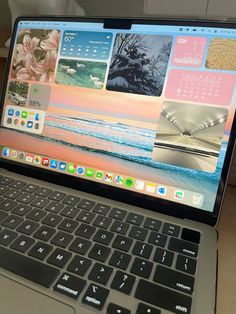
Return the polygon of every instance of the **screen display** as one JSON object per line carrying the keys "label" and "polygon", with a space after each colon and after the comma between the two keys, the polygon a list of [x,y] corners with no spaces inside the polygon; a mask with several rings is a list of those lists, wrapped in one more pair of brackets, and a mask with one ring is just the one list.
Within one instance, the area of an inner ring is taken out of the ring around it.
{"label": "screen display", "polygon": [[101,183],[194,207],[198,210],[213,211],[216,196],[235,111],[236,101],[235,83],[236,75],[236,35],[235,29],[185,26],[134,24],[129,30],[105,29],[103,23],[54,21],[34,21],[26,20],[18,23],[1,120],[0,141],[2,158]]}

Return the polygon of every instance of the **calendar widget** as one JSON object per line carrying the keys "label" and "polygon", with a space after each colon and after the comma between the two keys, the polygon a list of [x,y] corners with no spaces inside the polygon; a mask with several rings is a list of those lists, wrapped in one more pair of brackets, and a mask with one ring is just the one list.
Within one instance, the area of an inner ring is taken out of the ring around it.
{"label": "calendar widget", "polygon": [[45,118],[45,112],[43,111],[36,110],[27,108],[23,108],[16,106],[6,106],[5,114],[4,116],[3,123],[4,127],[36,134],[42,134]]}
{"label": "calendar widget", "polygon": [[167,83],[165,95],[167,98],[172,99],[205,103],[220,105],[229,105],[231,101],[235,83],[235,75],[231,74],[201,71],[197,71],[181,70],[174,69],[170,71]]}
{"label": "calendar widget", "polygon": [[203,62],[204,52],[206,44],[206,38],[202,37],[182,36],[177,36],[172,59],[172,64],[176,66],[181,66],[192,67],[196,68],[201,66]]}
{"label": "calendar widget", "polygon": [[61,56],[72,57],[76,57],[80,58],[105,60],[109,58],[111,47],[113,35],[109,32],[100,32],[74,31],[65,31],[63,36],[61,48],[61,53],[60,51]]}

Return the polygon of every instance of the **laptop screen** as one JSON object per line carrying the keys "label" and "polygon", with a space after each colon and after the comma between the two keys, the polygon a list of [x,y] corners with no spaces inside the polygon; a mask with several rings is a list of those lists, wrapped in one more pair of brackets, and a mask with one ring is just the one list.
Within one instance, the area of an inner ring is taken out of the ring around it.
{"label": "laptop screen", "polygon": [[222,28],[164,25],[133,24],[131,29],[116,29],[104,28],[104,23],[37,20],[22,20],[18,23],[2,112],[0,138],[2,158],[96,182],[193,207],[197,210],[213,211],[234,116],[235,112],[236,30],[227,28]]}

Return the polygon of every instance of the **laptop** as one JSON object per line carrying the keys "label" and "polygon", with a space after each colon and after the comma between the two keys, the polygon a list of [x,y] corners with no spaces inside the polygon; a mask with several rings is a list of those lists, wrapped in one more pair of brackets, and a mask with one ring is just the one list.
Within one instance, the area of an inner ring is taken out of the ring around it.
{"label": "laptop", "polygon": [[216,313],[217,263],[217,233],[214,228],[218,221],[235,141],[236,26],[232,23],[208,21],[83,18],[22,17],[17,20],[14,28],[4,84],[2,92],[0,142],[1,155],[0,188],[0,289],[1,313],[6,314],[83,314],[102,313],[117,314]]}

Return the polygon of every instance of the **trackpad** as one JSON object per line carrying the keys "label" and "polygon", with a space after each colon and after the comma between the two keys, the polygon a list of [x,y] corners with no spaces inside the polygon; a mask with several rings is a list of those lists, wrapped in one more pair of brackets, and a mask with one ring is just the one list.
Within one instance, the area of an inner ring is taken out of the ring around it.
{"label": "trackpad", "polygon": [[0,301],[1,313],[8,314],[50,314],[54,313],[59,314],[76,314],[73,308],[53,299],[24,286],[17,283],[2,276],[0,276]]}

